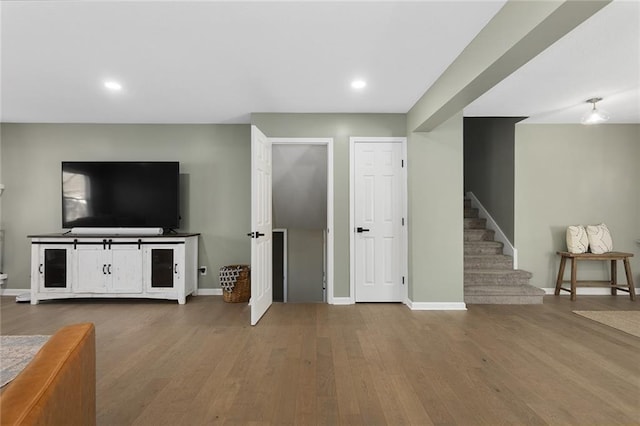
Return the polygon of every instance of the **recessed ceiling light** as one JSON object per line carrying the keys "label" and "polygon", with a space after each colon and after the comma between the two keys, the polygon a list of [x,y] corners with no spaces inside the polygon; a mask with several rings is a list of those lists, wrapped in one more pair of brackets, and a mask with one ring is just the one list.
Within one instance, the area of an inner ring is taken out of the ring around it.
{"label": "recessed ceiling light", "polygon": [[122,85],[116,81],[111,80],[109,81],[105,81],[104,83],[104,87],[112,91],[118,91],[122,90]]}
{"label": "recessed ceiling light", "polygon": [[359,80],[355,80],[351,83],[351,87],[354,89],[364,89],[362,88],[366,87],[367,83],[363,80],[357,79]]}

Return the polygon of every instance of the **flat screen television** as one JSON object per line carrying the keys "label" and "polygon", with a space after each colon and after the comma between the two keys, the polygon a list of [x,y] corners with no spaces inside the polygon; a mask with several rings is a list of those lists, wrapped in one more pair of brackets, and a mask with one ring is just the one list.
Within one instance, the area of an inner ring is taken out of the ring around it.
{"label": "flat screen television", "polygon": [[62,228],[87,227],[154,227],[168,229],[179,228],[179,162],[119,162],[70,161],[62,163]]}

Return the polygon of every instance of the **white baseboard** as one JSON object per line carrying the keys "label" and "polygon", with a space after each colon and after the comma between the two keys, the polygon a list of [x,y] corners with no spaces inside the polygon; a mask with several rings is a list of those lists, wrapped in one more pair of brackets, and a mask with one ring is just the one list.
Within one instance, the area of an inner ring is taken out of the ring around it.
{"label": "white baseboard", "polygon": [[222,296],[222,291],[224,291],[220,288],[198,288],[194,294],[196,296]]}
{"label": "white baseboard", "polygon": [[333,297],[333,305],[351,305],[355,303],[354,300],[351,299],[351,297]]}
{"label": "white baseboard", "polygon": [[0,289],[0,296],[17,296],[24,293],[30,293],[30,289],[13,289],[8,288],[4,289]]}
{"label": "white baseboard", "polygon": [[408,300],[407,306],[412,310],[439,310],[454,311],[467,310],[465,302],[415,302]]}
{"label": "white baseboard", "polygon": [[486,228],[495,231],[495,241],[502,242],[503,244],[503,252],[504,254],[512,257],[513,261],[513,270],[518,269],[518,255],[517,250],[508,239],[499,226],[473,193],[470,191],[466,193],[466,197],[470,199],[473,207],[479,209],[479,217],[486,219]]}
{"label": "white baseboard", "polygon": [[[577,295],[611,295],[609,288],[577,287],[576,292]],[[550,287],[548,288],[541,288],[545,291],[546,295],[555,295],[555,287]],[[629,293],[625,291],[618,291],[617,296],[629,297]],[[570,293],[566,291],[561,291],[560,293],[561,297],[563,295],[570,296]]]}

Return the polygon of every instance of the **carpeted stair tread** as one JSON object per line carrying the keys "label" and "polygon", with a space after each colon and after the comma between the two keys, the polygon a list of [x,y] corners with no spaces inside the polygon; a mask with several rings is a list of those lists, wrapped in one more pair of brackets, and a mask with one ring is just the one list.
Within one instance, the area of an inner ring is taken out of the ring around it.
{"label": "carpeted stair tread", "polygon": [[466,241],[464,244],[464,255],[479,255],[502,254],[503,252],[503,245],[501,242],[491,241]]}
{"label": "carpeted stair tread", "polygon": [[477,269],[481,270],[486,269],[497,269],[502,268],[510,270],[513,270],[513,260],[511,256],[500,254],[478,255],[464,255],[464,269]]}
{"label": "carpeted stair tread", "polygon": [[464,218],[464,229],[486,229],[486,219],[478,218]]}
{"label": "carpeted stair tread", "polygon": [[464,218],[478,218],[479,216],[479,209],[471,207],[465,207],[464,210]]}
{"label": "carpeted stair tread", "polygon": [[521,270],[505,269],[464,269],[464,286],[493,286],[491,285],[505,286],[524,285],[528,284],[532,274],[529,272]]}
{"label": "carpeted stair tread", "polygon": [[464,241],[493,241],[495,233],[493,230],[483,229],[464,229],[463,234]]}

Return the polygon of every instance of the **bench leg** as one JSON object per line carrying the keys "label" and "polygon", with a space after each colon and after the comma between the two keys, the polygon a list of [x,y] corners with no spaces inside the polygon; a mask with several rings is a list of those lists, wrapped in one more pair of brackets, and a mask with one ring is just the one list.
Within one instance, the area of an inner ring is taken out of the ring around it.
{"label": "bench leg", "polygon": [[555,291],[555,295],[559,295],[560,293],[560,289],[563,281],[566,262],[566,257],[562,256],[561,258],[556,284]]}
{"label": "bench leg", "polygon": [[577,300],[576,299],[576,292],[577,270],[577,259],[575,258],[571,258],[571,296],[570,300],[573,301]]}
{"label": "bench leg", "polygon": [[632,275],[629,260],[627,256],[623,260],[626,275],[627,283],[629,290],[630,298],[633,302],[635,299],[635,288],[633,283],[633,279]]}
{"label": "bench leg", "polygon": [[610,274],[611,280],[611,295],[615,296],[616,294],[617,296],[617,287],[613,287],[617,285],[617,261],[614,259],[610,261],[611,265],[611,276]]}

